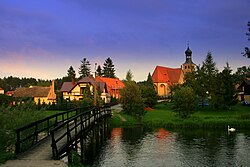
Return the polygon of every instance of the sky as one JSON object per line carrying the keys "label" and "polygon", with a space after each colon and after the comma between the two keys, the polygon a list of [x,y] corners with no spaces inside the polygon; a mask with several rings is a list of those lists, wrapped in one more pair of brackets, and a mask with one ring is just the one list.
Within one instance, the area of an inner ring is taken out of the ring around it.
{"label": "sky", "polygon": [[187,0],[183,1],[169,0],[0,0],[0,78],[11,76],[22,77],[33,77],[39,79],[56,79],[67,75],[67,71],[71,65],[77,73],[83,58],[87,58],[91,64],[92,72],[94,72],[95,63],[102,66],[105,60],[110,56],[115,66],[115,73],[118,78],[124,79],[128,70],[131,70],[136,81],[146,80],[149,72],[152,74],[157,65],[180,69],[181,64],[185,62],[185,52],[188,44],[193,53],[192,58],[194,63],[198,65],[204,61],[208,52],[211,52],[217,67],[220,71],[228,63],[235,72],[239,66],[250,66],[250,59],[245,58],[241,54],[245,47],[250,45],[246,35],[247,29],[247,23],[250,19],[250,0]]}

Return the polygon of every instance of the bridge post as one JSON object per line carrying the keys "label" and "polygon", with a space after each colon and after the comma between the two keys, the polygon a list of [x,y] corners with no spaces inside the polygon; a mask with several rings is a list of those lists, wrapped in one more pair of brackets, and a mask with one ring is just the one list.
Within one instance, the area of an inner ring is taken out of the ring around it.
{"label": "bridge post", "polygon": [[80,141],[80,146],[81,152],[80,150],[81,156],[80,154],[81,160],[81,162],[84,163],[85,161],[84,147],[84,140],[81,134]]}
{"label": "bridge post", "polygon": [[18,130],[16,130],[17,137],[16,146],[15,152],[16,154],[20,153],[20,143],[21,145],[20,140],[20,131]]}

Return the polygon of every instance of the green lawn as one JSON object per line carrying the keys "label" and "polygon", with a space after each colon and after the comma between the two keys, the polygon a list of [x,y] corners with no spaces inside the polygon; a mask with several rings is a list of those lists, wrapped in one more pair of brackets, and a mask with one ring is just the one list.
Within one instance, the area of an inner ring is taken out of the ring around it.
{"label": "green lawn", "polygon": [[15,143],[16,137],[15,129],[19,127],[23,126],[35,121],[46,117],[57,113],[62,111],[25,111],[15,110],[7,108],[1,108],[0,115],[0,164],[4,162],[9,159],[15,158],[15,154],[13,154],[13,147]]}
{"label": "green lawn", "polygon": [[[219,110],[213,111],[209,106],[203,107],[198,108],[189,118],[185,119],[181,119],[178,115],[179,114],[172,109],[172,103],[161,103],[156,105],[155,109],[149,111],[148,110],[143,119],[143,126],[156,127],[181,128],[225,128],[229,125],[239,128],[250,128],[250,107],[246,107],[239,104],[231,108],[233,109],[229,111],[227,110]],[[114,115],[110,125],[117,126],[123,126],[136,124],[136,120],[132,117],[122,113],[120,114],[124,117],[129,118],[130,121],[121,123],[119,123],[119,118]],[[115,122],[112,121],[115,120]]]}

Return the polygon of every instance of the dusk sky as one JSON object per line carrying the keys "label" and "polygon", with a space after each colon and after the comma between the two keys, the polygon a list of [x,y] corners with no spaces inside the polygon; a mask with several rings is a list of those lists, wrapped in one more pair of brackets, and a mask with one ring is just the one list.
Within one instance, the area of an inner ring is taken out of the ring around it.
{"label": "dusk sky", "polygon": [[250,0],[187,0],[183,1],[169,0],[0,0],[0,78],[11,76],[22,77],[32,77],[42,79],[56,79],[67,75],[67,71],[72,65],[78,76],[78,69],[83,58],[87,58],[91,62],[92,71],[94,71],[94,64],[97,63],[102,66],[105,60],[110,57],[115,65],[116,75],[119,79],[124,79],[128,70],[132,71],[136,81],[146,80],[148,73],[152,74],[154,69],[157,65],[178,68],[185,62],[185,52],[189,40],[189,47],[193,52],[193,63],[200,65],[210,50],[218,68],[221,71],[227,62],[235,72],[237,67],[250,65],[250,60],[240,55],[245,46],[250,46],[250,41],[246,41],[247,23],[250,19]]}

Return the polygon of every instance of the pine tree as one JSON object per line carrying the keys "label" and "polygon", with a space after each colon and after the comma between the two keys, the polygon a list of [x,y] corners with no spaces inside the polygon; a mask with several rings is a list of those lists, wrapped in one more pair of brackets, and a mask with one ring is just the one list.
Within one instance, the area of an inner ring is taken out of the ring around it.
{"label": "pine tree", "polygon": [[200,75],[202,82],[207,90],[206,90],[209,94],[213,94],[215,86],[216,86],[216,77],[218,73],[218,69],[216,68],[216,64],[213,60],[213,58],[211,52],[208,52],[208,53],[205,60],[202,65],[201,70],[202,74]]}
{"label": "pine tree", "polygon": [[115,71],[113,63],[111,59],[109,58],[107,58],[104,63],[103,66],[103,75],[104,77],[115,78]]}
{"label": "pine tree", "polygon": [[[250,58],[250,49],[247,47],[245,47],[245,52],[241,53],[244,54],[242,55],[248,58]],[[245,34],[248,36],[248,40],[250,41],[250,22],[249,20],[247,25],[248,27],[248,33]]]}
{"label": "pine tree", "polygon": [[231,106],[236,104],[237,102],[237,97],[234,82],[234,80],[231,73],[232,73],[231,67],[230,69],[228,62],[224,68],[224,69],[219,75],[217,79],[218,86],[217,91],[218,89],[218,95],[223,97],[220,97],[223,99],[223,103],[219,103],[218,106],[221,106],[227,109],[231,109]]}
{"label": "pine tree", "polygon": [[102,70],[100,65],[98,65],[96,72],[97,77],[98,76],[102,76],[103,75]]}
{"label": "pine tree", "polygon": [[133,81],[133,74],[131,70],[129,69],[126,75],[126,80],[127,82],[132,81]]}
{"label": "pine tree", "polygon": [[155,86],[154,85],[151,74],[149,72],[147,79],[147,84],[151,86]]}
{"label": "pine tree", "polygon": [[85,58],[84,57],[82,61],[81,59],[81,64],[79,68],[79,72],[80,78],[85,77],[91,76],[90,75],[91,70],[89,61]]}
{"label": "pine tree", "polygon": [[75,80],[76,75],[75,71],[72,66],[70,66],[67,72],[67,75],[70,80],[71,78],[71,82],[73,80]]}

